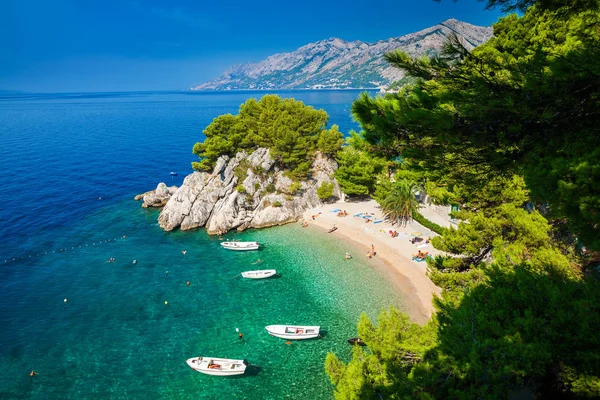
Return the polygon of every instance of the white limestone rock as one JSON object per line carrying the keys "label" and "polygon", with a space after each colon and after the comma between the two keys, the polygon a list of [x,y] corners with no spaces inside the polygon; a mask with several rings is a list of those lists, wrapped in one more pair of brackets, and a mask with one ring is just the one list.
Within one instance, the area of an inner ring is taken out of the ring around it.
{"label": "white limestone rock", "polygon": [[155,190],[151,191],[135,196],[133,200],[143,200],[142,207],[162,207],[166,204],[169,199],[176,191],[179,188],[176,186],[167,187],[165,183],[161,182],[157,186]]}
{"label": "white limestone rock", "polygon": [[324,182],[334,183],[334,195],[338,197],[342,194],[333,176],[337,166],[336,162],[317,152],[312,167],[313,173],[296,193],[291,194],[289,189],[293,181],[284,175],[284,171],[280,171],[271,157],[268,149],[260,148],[249,154],[244,151],[237,153],[233,159],[225,156],[219,158],[212,174],[195,172],[185,178],[183,185],[173,194],[164,207],[158,219],[160,227],[168,231],[179,227],[183,230],[193,229],[205,226],[209,234],[218,234],[233,229],[259,228],[283,224],[296,221],[302,216],[305,210],[322,204],[317,194],[318,187]]}

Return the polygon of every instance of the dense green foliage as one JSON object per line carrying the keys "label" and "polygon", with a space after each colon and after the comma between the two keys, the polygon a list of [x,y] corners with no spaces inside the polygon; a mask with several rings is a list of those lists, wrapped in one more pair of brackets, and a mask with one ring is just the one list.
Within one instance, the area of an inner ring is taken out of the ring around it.
{"label": "dense green foliage", "polygon": [[210,171],[218,158],[223,155],[234,156],[238,151],[245,150],[250,152],[259,147],[269,148],[271,155],[281,167],[288,169],[290,177],[305,178],[310,173],[311,157],[316,150],[333,157],[340,149],[343,143],[343,137],[336,125],[326,130],[328,115],[324,110],[316,110],[294,99],[283,99],[275,95],[266,95],[259,100],[250,99],[240,106],[239,114],[235,115],[228,114],[217,117],[204,131],[206,138],[204,142],[195,144],[192,152],[200,157],[200,161],[192,163],[195,170]]}
{"label": "dense green foliage", "polygon": [[356,195],[361,196],[371,195],[375,192],[377,181],[376,176],[383,171],[386,161],[384,158],[375,156],[367,151],[369,146],[360,135],[355,132],[350,132],[350,136],[346,139],[347,145],[337,154],[337,159],[339,166],[335,173],[335,177],[344,193],[350,196]]}
{"label": "dense green foliage", "polygon": [[[362,316],[357,331],[369,347],[353,349],[351,361],[346,364],[330,353],[324,366],[334,386],[336,399],[411,399],[600,398],[600,301],[599,277],[581,268],[586,256],[577,241],[591,248],[600,248],[600,188],[593,183],[600,177],[599,101],[600,97],[600,9],[598,0],[576,0],[568,4],[554,0],[541,0],[521,17],[509,15],[494,26],[495,37],[469,54],[455,37],[440,58],[414,60],[399,52],[388,55],[388,60],[420,80],[396,94],[374,99],[364,94],[353,106],[353,112],[361,124],[364,156],[389,160],[401,154],[403,162],[394,174],[422,184],[434,200],[462,206],[453,216],[462,221],[456,229],[446,229],[431,242],[446,254],[428,261],[429,276],[444,292],[435,300],[436,314],[426,326],[412,325],[407,316],[395,310],[381,312],[377,326]],[[534,2],[527,0],[489,0],[487,4],[520,9]],[[390,180],[382,186],[380,198],[394,190]],[[381,179],[383,170],[372,173],[371,179]]]}
{"label": "dense green foliage", "polygon": [[368,345],[368,349],[364,350],[360,346],[355,346],[352,351],[352,360],[346,365],[331,353],[326,356],[325,367],[332,382],[339,389],[333,394],[337,400],[387,399],[416,398],[417,391],[406,375],[396,372],[408,370],[423,360],[426,354],[435,344],[437,338],[434,323],[423,326],[411,323],[408,317],[392,307],[389,311],[383,311],[378,318],[378,325],[374,326],[366,315],[362,313],[358,326],[358,334]]}
{"label": "dense green foliage", "polygon": [[385,56],[394,65],[421,79],[396,95],[389,94],[384,98],[372,98],[365,94],[353,106],[353,112],[363,126],[365,138],[372,146],[388,150],[393,149],[405,157],[417,160],[422,168],[441,171],[446,175],[477,184],[502,174],[523,174],[533,200],[547,203],[554,218],[566,218],[571,228],[588,247],[600,248],[600,186],[594,183],[600,180],[600,126],[596,121],[600,119],[600,30],[600,13],[597,9],[574,11],[566,7],[551,12],[534,5],[522,18],[510,14],[493,26],[495,37],[469,54],[457,38],[446,48],[443,56],[433,59],[412,59],[400,51]]}
{"label": "dense green foliage", "polygon": [[[569,10],[594,9],[598,9],[598,0],[570,0],[567,2],[564,0],[477,0],[486,3],[486,8],[491,9],[499,6],[504,11],[514,11],[516,10],[524,12],[531,6],[535,4],[544,9],[553,10],[562,8],[566,5],[569,5]],[[433,0],[439,2],[440,0]]]}
{"label": "dense green foliage", "polygon": [[[504,191],[507,200],[476,212],[472,210],[477,198],[456,216],[469,220],[433,239],[435,246],[448,252],[450,256],[434,258],[429,264],[431,280],[444,290],[442,297],[436,300],[437,314],[426,326],[420,327],[410,323],[407,316],[394,310],[380,314],[378,327],[373,327],[362,317],[357,331],[368,345],[368,350],[355,350],[351,361],[347,366],[330,353],[326,362],[326,369],[336,387],[336,399],[420,398],[425,399],[450,398],[474,399],[483,398],[498,399],[527,394],[532,397],[556,397],[565,392],[581,396],[597,396],[600,392],[600,360],[599,343],[593,332],[600,328],[600,287],[596,278],[585,276],[575,266],[573,253],[559,241],[552,239],[553,231],[547,220],[536,211],[529,212],[522,208],[522,186],[509,184],[514,178],[507,178]],[[490,184],[493,188],[486,192],[494,192],[497,186],[495,182]]]}

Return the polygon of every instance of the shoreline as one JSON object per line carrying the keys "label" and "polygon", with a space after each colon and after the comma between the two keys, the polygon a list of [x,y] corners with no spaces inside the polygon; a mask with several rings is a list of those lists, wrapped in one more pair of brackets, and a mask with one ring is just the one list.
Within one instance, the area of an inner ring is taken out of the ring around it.
{"label": "shoreline", "polygon": [[[375,217],[382,217],[375,201],[371,200],[362,202],[326,204],[306,211],[303,216],[303,220],[309,224],[309,229],[332,235],[342,241],[346,242],[358,252],[351,256],[362,261],[378,269],[402,294],[403,303],[406,307],[405,311],[415,323],[424,324],[429,320],[434,312],[433,299],[441,294],[441,289],[433,284],[426,274],[426,263],[412,260],[412,254],[419,250],[426,251],[433,255],[440,254],[431,245],[419,244],[418,247],[410,242],[411,233],[418,230],[423,233],[425,237],[432,237],[437,235],[414,222],[405,226],[393,226],[386,221],[375,224],[371,223],[365,223],[363,218],[353,216],[358,213],[363,212],[375,213]],[[375,246],[376,254],[372,259],[365,256],[371,245]],[[342,209],[347,211],[349,215],[345,217],[337,217],[337,213],[330,210]],[[401,235],[393,239],[387,232],[394,229]],[[338,229],[331,233],[326,233],[334,224]],[[340,257],[345,256],[341,252]],[[316,215],[315,220],[311,217]]]}

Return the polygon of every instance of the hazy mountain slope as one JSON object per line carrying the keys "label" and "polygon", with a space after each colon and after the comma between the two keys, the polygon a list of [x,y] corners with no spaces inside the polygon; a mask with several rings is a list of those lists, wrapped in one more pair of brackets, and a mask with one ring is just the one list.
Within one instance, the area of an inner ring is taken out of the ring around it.
{"label": "hazy mountain slope", "polygon": [[396,49],[400,49],[412,55],[430,54],[440,49],[447,35],[454,31],[463,38],[468,47],[474,47],[488,40],[492,34],[492,28],[476,26],[453,19],[414,33],[373,43],[358,41],[349,42],[338,38],[333,38],[305,45],[293,52],[273,55],[260,62],[232,66],[218,78],[190,89],[193,90],[276,89],[361,88],[382,88],[403,77],[403,73],[390,67],[383,58],[383,54]]}

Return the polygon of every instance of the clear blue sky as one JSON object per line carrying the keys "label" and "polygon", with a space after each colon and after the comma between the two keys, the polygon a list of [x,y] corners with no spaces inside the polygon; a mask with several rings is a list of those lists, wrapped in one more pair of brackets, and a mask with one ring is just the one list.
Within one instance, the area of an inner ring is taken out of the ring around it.
{"label": "clear blue sky", "polygon": [[305,44],[332,37],[373,42],[423,29],[452,17],[477,25],[491,25],[501,14],[500,10],[484,11],[484,4],[473,0],[435,2],[431,0],[312,0],[296,1],[172,0],[1,0],[0,5],[0,90],[15,90],[45,92],[111,91],[185,89],[218,76],[224,69],[233,64],[261,60],[274,53],[292,51]]}

